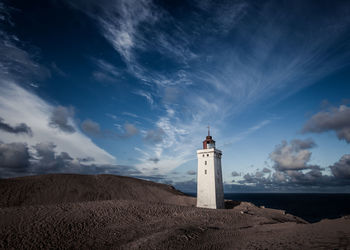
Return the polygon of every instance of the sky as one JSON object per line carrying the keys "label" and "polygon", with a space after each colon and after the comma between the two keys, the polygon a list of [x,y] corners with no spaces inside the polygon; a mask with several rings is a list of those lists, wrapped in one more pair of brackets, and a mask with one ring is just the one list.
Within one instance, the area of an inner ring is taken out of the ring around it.
{"label": "sky", "polygon": [[225,192],[350,192],[350,1],[311,1],[218,1],[86,0],[60,0],[8,1],[0,0],[0,178],[53,173],[112,174],[130,176],[170,184],[185,192],[196,192],[197,150],[201,148],[209,126],[217,147],[223,152],[222,163]]}

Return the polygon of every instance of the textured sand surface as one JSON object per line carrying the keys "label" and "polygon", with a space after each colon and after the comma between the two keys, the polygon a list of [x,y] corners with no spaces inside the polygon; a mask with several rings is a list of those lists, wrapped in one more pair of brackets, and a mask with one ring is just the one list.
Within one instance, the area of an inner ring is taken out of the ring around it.
{"label": "textured sand surface", "polygon": [[[334,220],[326,220],[313,224],[309,224],[301,219],[280,210],[258,208],[250,203],[243,202],[230,209],[216,210],[204,209],[193,207],[193,198],[185,196],[168,186],[132,179],[131,182],[142,187],[143,184],[153,186],[138,191],[143,198],[132,196],[136,200],[122,199],[126,196],[116,195],[112,200],[100,200],[98,192],[89,197],[90,201],[62,202],[55,202],[51,197],[49,202],[35,195],[36,189],[32,189],[32,194],[17,195],[21,198],[20,206],[3,206],[0,210],[0,249],[43,249],[58,248],[65,249],[69,248],[90,249],[350,249],[350,219],[346,217]],[[78,176],[77,179],[93,179],[102,177],[86,176]],[[109,183],[130,180],[118,177]],[[119,194],[129,185],[119,185]],[[8,188],[2,182],[1,187],[1,193]],[[162,194],[170,197],[162,197],[167,203],[159,202]],[[36,201],[41,205],[34,205],[34,200],[30,197],[37,197]],[[56,180],[54,175],[49,175],[57,184],[61,181]],[[148,196],[154,199],[150,202],[145,201]],[[107,193],[116,192],[106,189]],[[81,188],[86,185],[75,185]],[[114,179],[114,175],[106,177]],[[34,178],[26,176],[26,180]],[[79,189],[78,193],[86,193]],[[30,183],[29,188],[36,184]],[[65,187],[65,192],[71,188]],[[181,205],[175,205],[177,200]],[[61,197],[58,193],[53,196]],[[161,195],[157,194],[157,187]],[[47,189],[46,194],[51,193]],[[2,204],[14,204],[3,202]],[[33,205],[23,205],[29,203]]]}
{"label": "textured sand surface", "polygon": [[153,202],[159,202],[182,205],[195,205],[195,199],[187,196],[175,189],[171,186],[152,182],[133,178],[113,175],[89,175],[67,174],[51,174],[49,175],[31,176],[8,179],[0,179],[0,207],[31,205],[41,205],[56,204],[64,202],[99,201],[100,200],[133,200]]}

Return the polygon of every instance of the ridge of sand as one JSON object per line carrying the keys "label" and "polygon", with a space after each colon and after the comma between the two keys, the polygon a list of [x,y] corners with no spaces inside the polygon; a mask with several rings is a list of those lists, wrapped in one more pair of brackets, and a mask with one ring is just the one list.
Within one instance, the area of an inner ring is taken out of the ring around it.
{"label": "ridge of sand", "polygon": [[0,179],[0,207],[22,206],[33,205],[44,205],[71,202],[97,201],[102,200],[134,200],[152,202],[158,202],[181,205],[195,205],[195,198],[187,196],[170,185],[162,184],[134,178],[112,175],[90,175],[68,174],[49,174],[47,175],[30,176],[6,179]]}

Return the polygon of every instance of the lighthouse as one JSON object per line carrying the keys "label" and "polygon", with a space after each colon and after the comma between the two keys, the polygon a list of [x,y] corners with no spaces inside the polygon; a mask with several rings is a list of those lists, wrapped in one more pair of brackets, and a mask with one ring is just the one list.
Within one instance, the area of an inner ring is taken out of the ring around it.
{"label": "lighthouse", "polygon": [[222,152],[215,147],[215,142],[210,134],[210,129],[208,126],[208,135],[203,142],[203,149],[197,150],[198,165],[197,174],[197,207],[216,209],[224,208],[224,199],[223,190],[222,173],[221,162]]}

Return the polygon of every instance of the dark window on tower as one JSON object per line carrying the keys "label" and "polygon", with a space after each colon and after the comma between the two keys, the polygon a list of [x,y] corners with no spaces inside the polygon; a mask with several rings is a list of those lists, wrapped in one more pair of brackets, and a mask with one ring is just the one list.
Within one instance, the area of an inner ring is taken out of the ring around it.
{"label": "dark window on tower", "polygon": [[207,165],[207,161],[205,161],[205,165]]}
{"label": "dark window on tower", "polygon": [[209,154],[206,155],[209,156]]}
{"label": "dark window on tower", "polygon": [[203,158],[205,156],[203,153]]}
{"label": "dark window on tower", "polygon": [[207,174],[207,170],[205,170],[205,174]]}

